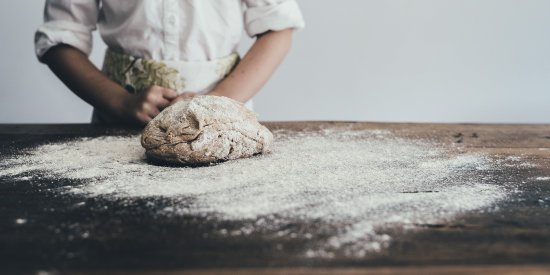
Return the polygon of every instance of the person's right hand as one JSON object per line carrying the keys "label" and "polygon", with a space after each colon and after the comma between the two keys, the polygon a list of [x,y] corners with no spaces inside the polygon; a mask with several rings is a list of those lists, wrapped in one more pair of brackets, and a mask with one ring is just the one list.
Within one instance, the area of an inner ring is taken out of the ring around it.
{"label": "person's right hand", "polygon": [[123,102],[121,117],[126,120],[143,125],[147,124],[149,122],[155,117],[165,108],[169,106],[171,101],[178,97],[178,95],[176,91],[158,86],[152,86],[136,94],[128,94],[128,95]]}

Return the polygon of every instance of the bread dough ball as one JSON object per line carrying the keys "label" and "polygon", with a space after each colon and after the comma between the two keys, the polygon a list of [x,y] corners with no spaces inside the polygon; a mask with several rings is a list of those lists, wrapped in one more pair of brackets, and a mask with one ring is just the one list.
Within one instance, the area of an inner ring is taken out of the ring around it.
{"label": "bread dough ball", "polygon": [[165,109],[147,125],[143,131],[141,141],[142,145],[146,150],[146,157],[152,161],[176,165],[199,165],[222,161],[248,157],[258,154],[268,152],[273,140],[273,135],[267,128],[259,123],[255,113],[248,109],[241,103],[226,97],[212,96],[196,96],[177,103]]}

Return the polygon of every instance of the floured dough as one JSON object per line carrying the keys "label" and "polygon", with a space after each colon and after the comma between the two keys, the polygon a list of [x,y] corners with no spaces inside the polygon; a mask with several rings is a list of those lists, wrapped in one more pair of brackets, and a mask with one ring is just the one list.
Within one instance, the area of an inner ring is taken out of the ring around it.
{"label": "floured dough", "polygon": [[225,97],[211,96],[197,96],[177,103],[167,108],[151,121],[145,128],[142,134],[141,142],[146,151],[147,158],[157,162],[181,165],[197,165],[248,157],[258,154],[268,152],[273,139],[272,133],[257,121],[256,114],[248,109],[241,103]]}

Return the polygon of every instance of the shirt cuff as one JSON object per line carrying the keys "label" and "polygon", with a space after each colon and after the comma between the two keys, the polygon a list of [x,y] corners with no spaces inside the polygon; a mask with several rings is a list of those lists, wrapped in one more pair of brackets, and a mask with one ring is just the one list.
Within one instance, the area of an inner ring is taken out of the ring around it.
{"label": "shirt cuff", "polygon": [[84,54],[89,55],[92,49],[92,29],[80,24],[68,21],[49,21],[38,28],[35,34],[35,51],[36,55],[41,62],[43,62],[42,57],[50,48],[60,44],[67,44],[83,52]]}
{"label": "shirt cuff", "polygon": [[251,37],[270,31],[278,31],[290,28],[297,29],[302,29],[305,25],[303,17],[299,7],[295,0],[282,1],[282,2],[253,7],[248,8],[245,12],[245,27],[248,34]]}

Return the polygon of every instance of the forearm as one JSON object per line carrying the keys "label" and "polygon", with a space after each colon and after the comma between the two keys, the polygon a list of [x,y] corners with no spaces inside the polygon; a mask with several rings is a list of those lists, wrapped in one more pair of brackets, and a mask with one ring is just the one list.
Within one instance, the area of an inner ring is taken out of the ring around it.
{"label": "forearm", "polygon": [[92,64],[85,54],[74,48],[66,45],[59,45],[49,50],[44,57],[44,61],[63,83],[78,96],[88,103],[97,108],[111,113],[122,108],[124,97],[129,96],[123,87],[112,81],[108,78]]}
{"label": "forearm", "polygon": [[271,77],[290,50],[292,39],[292,29],[282,30],[284,31],[269,32],[261,36],[257,40],[234,70],[221,82],[218,85],[210,94],[224,96],[243,102],[245,102],[252,98],[265,84]]}

